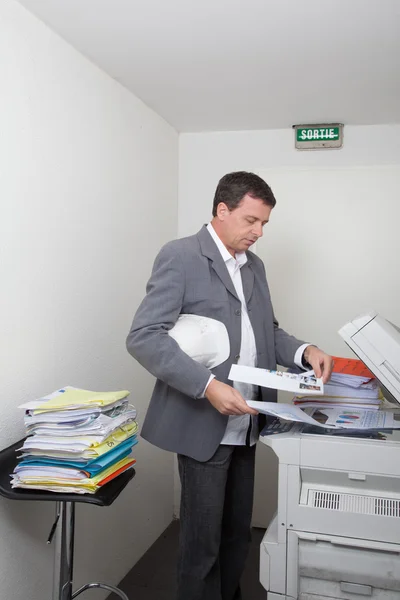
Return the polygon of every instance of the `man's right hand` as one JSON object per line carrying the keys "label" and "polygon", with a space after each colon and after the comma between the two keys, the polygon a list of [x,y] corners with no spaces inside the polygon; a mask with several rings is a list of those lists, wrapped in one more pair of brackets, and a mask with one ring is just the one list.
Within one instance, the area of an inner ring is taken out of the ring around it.
{"label": "man's right hand", "polygon": [[206,389],[205,396],[209,401],[221,414],[228,415],[241,415],[245,414],[258,415],[257,411],[249,407],[239,392],[230,386],[214,378],[209,384]]}

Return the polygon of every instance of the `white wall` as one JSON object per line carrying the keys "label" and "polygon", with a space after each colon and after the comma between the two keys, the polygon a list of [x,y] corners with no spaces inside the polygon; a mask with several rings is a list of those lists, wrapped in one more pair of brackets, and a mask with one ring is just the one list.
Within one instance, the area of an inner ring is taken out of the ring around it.
{"label": "white wall", "polygon": [[269,168],[284,167],[345,167],[396,164],[400,163],[400,125],[379,125],[375,126],[344,126],[344,147],[338,150],[304,151],[295,150],[293,129],[277,130],[181,134],[179,144],[179,223],[178,232],[180,237],[194,233],[206,222],[210,219],[213,197],[219,178],[230,171],[241,170],[261,171]]}
{"label": "white wall", "polygon": [[[360,310],[364,310],[370,300],[375,308],[389,313],[394,289],[385,278],[396,280],[394,264],[400,253],[397,247],[398,215],[398,168],[400,164],[400,125],[386,126],[344,127],[344,148],[337,150],[299,151],[294,149],[294,131],[284,130],[198,134],[181,134],[180,139],[179,202],[179,236],[191,235],[210,219],[214,191],[220,177],[229,171],[248,170],[257,172],[272,186],[277,198],[277,203],[263,237],[257,244],[257,251],[266,264],[275,310],[283,325],[299,337],[312,336],[313,341],[322,345],[332,341],[332,352],[345,348],[336,342],[336,331],[329,333],[329,327],[340,325],[341,319],[353,316],[352,301],[357,302]],[[376,292],[380,284],[388,293]],[[364,305],[360,306],[362,296],[366,296]],[[308,307],[311,316],[304,319]],[[347,293],[340,293],[345,283]],[[330,324],[325,317],[330,314]]]}
{"label": "white wall", "polygon": [[[125,339],[158,248],[177,234],[178,133],[131,94],[72,49],[13,0],[2,0],[0,7],[0,243],[1,262],[0,329],[0,449],[23,436],[22,414],[17,405],[67,384],[98,390],[128,389],[142,419],[154,381],[125,351]],[[76,586],[94,578],[117,583],[171,521],[173,498],[172,457],[141,441],[134,451],[137,458],[137,476],[111,508],[78,506],[75,568]],[[45,542],[54,516],[52,504],[7,501],[0,496],[0,597],[17,600],[50,598],[52,550]]]}
{"label": "white wall", "polygon": [[[400,246],[396,232],[399,228],[400,125],[386,126],[344,127],[344,147],[339,150],[301,151],[294,150],[294,132],[290,129],[284,130],[191,134],[180,135],[179,180],[179,236],[191,235],[210,219],[214,191],[220,177],[233,170],[254,170],[269,181],[277,196],[277,205],[265,230],[265,235],[257,245],[257,252],[266,264],[275,311],[283,327],[300,338],[313,341],[330,352],[351,355],[337,334],[337,328],[366,308],[375,308],[389,318],[400,321],[397,275]],[[257,525],[265,525],[273,513],[276,500],[277,463],[268,448],[260,447],[258,451],[254,521]],[[175,513],[179,506],[179,481],[175,468]],[[335,203],[335,191],[339,199]]]}

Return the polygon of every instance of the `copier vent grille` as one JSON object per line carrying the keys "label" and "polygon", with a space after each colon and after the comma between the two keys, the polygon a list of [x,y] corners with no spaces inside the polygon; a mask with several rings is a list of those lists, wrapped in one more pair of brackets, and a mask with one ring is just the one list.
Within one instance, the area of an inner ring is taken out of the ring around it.
{"label": "copier vent grille", "polygon": [[400,518],[400,500],[370,496],[354,495],[314,490],[311,490],[311,505],[316,508],[326,509],[347,512],[394,517]]}

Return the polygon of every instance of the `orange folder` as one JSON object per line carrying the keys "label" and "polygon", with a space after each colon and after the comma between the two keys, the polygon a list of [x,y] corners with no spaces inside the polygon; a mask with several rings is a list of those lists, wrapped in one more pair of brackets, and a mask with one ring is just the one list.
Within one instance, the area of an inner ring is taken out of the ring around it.
{"label": "orange folder", "polygon": [[336,373],[340,373],[348,375],[360,376],[364,377],[375,378],[374,374],[367,368],[361,360],[349,358],[336,357],[332,357],[334,361],[333,372]]}
{"label": "orange folder", "polygon": [[136,463],[136,459],[133,459],[133,460],[114,472],[104,479],[99,482],[98,485],[101,486],[105,485],[107,483],[125,471],[130,467]]}

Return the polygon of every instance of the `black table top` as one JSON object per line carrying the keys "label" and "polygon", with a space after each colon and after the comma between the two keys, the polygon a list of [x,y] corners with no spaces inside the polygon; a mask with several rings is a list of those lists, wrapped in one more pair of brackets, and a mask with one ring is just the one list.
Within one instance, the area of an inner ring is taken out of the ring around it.
{"label": "black table top", "polygon": [[94,494],[76,494],[60,493],[41,490],[32,490],[21,488],[12,488],[11,485],[10,475],[13,471],[17,463],[17,455],[16,450],[22,446],[24,438],[0,452],[0,495],[13,500],[50,501],[84,502],[102,506],[110,506],[123,490],[131,479],[135,476],[135,472],[132,468],[119,475],[101,488]]}

